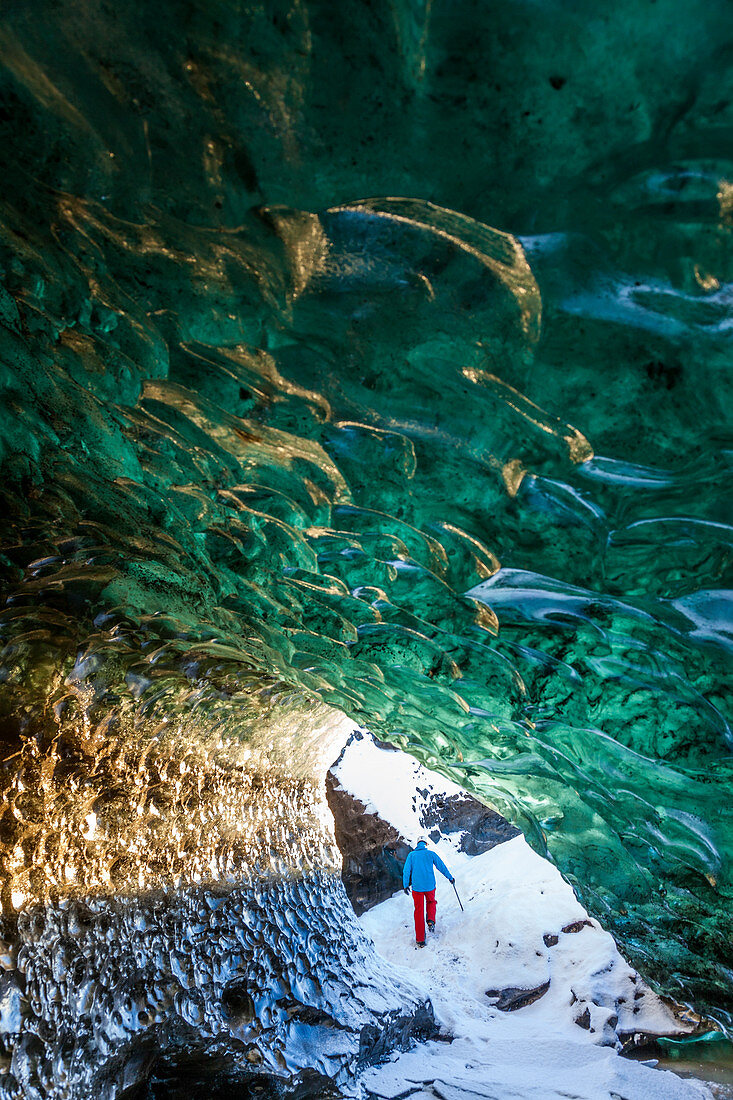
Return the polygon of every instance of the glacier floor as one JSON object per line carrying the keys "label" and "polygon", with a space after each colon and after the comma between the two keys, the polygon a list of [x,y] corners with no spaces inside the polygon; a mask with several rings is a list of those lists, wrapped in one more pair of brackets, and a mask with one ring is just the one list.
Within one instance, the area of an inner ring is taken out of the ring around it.
{"label": "glacier floor", "polygon": [[[410,900],[401,893],[364,914],[361,922],[383,958],[409,972],[413,981],[432,1001],[438,1022],[454,1039],[452,1043],[430,1042],[367,1072],[361,1079],[366,1092],[388,1100],[404,1096],[467,1100],[475,1096],[505,1100],[697,1100],[713,1095],[702,1085],[621,1057],[612,1046],[598,1046],[599,1032],[579,1028],[571,1018],[573,986],[587,993],[588,984],[601,978],[595,972],[615,962],[605,976],[608,985],[630,980],[609,936],[594,925],[562,936],[551,954],[549,991],[533,1004],[508,1014],[493,1008],[485,990],[510,984],[524,988],[537,987],[545,971],[534,949],[537,911],[516,911],[515,904],[533,888],[541,889],[537,865],[544,862],[518,837],[462,866],[458,879],[466,912],[461,912],[448,884],[439,887],[438,923],[424,950],[415,949]],[[560,891],[546,890],[548,910],[567,924],[573,905]],[[560,879],[560,884],[573,897],[570,888]]]}
{"label": "glacier floor", "polygon": [[[431,843],[452,870],[465,910],[461,911],[451,885],[438,874],[436,933],[428,933],[426,949],[415,948],[411,900],[400,891],[359,918],[380,955],[423,995],[431,1000],[442,1031],[452,1042],[430,1041],[364,1072],[359,1081],[363,1096],[391,1100],[410,1096],[414,1100],[471,1100],[476,1097],[498,1100],[711,1100],[714,1094],[703,1084],[618,1055],[617,1033],[670,1034],[678,1026],[670,1010],[621,957],[611,936],[591,920],[557,870],[517,837],[473,858],[460,851],[460,836],[452,834]],[[420,827],[420,791],[446,791],[450,784],[403,754],[382,749],[367,736],[350,744],[335,771],[342,785],[412,841],[426,829]],[[500,1012],[486,990],[539,988],[549,982],[549,989],[535,1002],[512,1012]]]}

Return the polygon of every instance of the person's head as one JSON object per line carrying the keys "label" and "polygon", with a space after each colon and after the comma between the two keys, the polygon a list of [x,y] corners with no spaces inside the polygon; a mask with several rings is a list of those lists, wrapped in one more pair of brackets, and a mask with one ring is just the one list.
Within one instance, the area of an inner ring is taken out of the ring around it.
{"label": "person's head", "polygon": [[420,837],[417,842],[416,848],[426,848],[428,843],[426,838]]}

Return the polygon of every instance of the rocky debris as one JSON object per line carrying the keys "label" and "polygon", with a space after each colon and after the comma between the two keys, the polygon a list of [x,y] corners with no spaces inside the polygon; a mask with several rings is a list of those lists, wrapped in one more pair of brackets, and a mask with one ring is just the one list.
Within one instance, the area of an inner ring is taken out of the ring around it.
{"label": "rocky debris", "polygon": [[[657,1041],[661,1038],[680,1038],[693,1039],[718,1028],[713,1022],[683,1004],[667,998],[662,998],[664,1004],[672,1013],[677,1023],[677,1030],[670,1029],[664,1033],[651,1033],[646,1030],[629,1026],[628,1019],[615,1029],[623,1053],[649,1046],[652,1051],[657,1050]],[[637,987],[631,1000],[631,1023],[637,1017],[642,1016],[646,1008],[646,998],[658,996],[637,977],[635,983]],[[620,998],[617,1005],[621,1013],[626,1006],[625,998]]]}
{"label": "rocky debris", "polygon": [[583,919],[570,923],[562,928],[561,930],[563,934],[572,934],[580,932],[585,927],[593,927],[591,921],[586,919]]}
{"label": "rocky debris", "polygon": [[468,794],[448,795],[425,790],[417,792],[424,798],[424,804],[420,809],[420,821],[433,841],[437,841],[441,834],[463,833],[459,849],[470,855],[477,855],[489,850],[496,845],[519,835],[520,831],[498,813],[479,802]]}
{"label": "rocky debris", "polygon": [[435,1020],[432,1005],[426,1001],[412,1014],[389,1013],[378,1023],[367,1023],[361,1030],[358,1064],[361,1068],[378,1064],[396,1050],[407,1051],[415,1041],[424,1042],[439,1037],[439,1028]]}
{"label": "rocky debris", "polygon": [[[610,957],[607,964],[595,970],[587,981],[571,989],[570,1005],[574,1007],[573,1022],[582,1029],[599,1036],[598,1043],[624,1051],[645,1045],[661,1035],[676,1036],[694,1034],[695,1021],[690,1019],[687,1010],[682,1006],[658,997],[632,969],[618,966],[619,960]],[[511,1012],[533,1002],[521,996],[527,991],[519,987],[487,990],[487,996],[500,998],[494,1007]],[[542,941],[546,949],[557,947],[561,942],[561,935],[576,935],[586,928],[599,930],[592,920],[581,918],[563,925],[559,933],[547,932],[542,935]],[[647,1021],[661,1010],[671,1011],[679,1026],[675,1027],[667,1014],[667,1027],[654,1032],[643,1031],[634,1026],[635,1018],[642,1016]],[[703,1018],[696,1017],[701,1027]]]}
{"label": "rocky debris", "polygon": [[486,996],[492,999],[496,998],[494,1005],[498,1010],[509,1012],[521,1009],[537,1001],[547,993],[550,987],[550,980],[532,989],[522,989],[514,987],[508,987],[501,990],[491,989],[486,991]]}
{"label": "rocky debris", "polygon": [[621,1047],[617,1030],[618,1024],[618,1016],[606,1006],[600,1005],[595,1002],[580,1002],[573,1022],[577,1026],[591,1034],[599,1036],[598,1045],[612,1047],[620,1051]]}
{"label": "rocky debris", "polygon": [[497,812],[484,806],[470,796],[466,795],[445,800],[445,809],[448,815],[448,822],[442,831],[449,832],[464,830],[460,846],[461,850],[472,856],[480,854],[519,835],[520,831]]}

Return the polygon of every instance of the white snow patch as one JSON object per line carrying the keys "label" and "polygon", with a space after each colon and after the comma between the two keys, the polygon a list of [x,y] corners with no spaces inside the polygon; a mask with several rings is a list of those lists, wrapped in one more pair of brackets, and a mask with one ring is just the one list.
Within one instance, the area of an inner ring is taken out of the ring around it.
{"label": "white snow patch", "polygon": [[[393,826],[406,840],[414,845],[421,836],[428,838],[432,828],[422,823],[421,814],[427,800],[423,793],[465,797],[467,791],[437,773],[430,771],[408,754],[398,750],[379,746],[368,732],[363,732],[360,738],[347,745],[337,765],[331,769],[342,788],[364,803],[367,814],[375,814]],[[441,834],[439,841],[430,841],[430,847],[454,868],[468,863],[470,857],[459,850],[462,833]]]}
{"label": "white snow patch", "polygon": [[515,1027],[508,1026],[489,1035],[477,1030],[447,1046],[437,1043],[428,1043],[364,1074],[361,1081],[368,1094],[389,1100],[405,1096],[446,1100],[583,1100],[712,1100],[712,1093],[699,1083],[622,1058],[606,1048],[587,1046],[562,1038],[542,1039]]}

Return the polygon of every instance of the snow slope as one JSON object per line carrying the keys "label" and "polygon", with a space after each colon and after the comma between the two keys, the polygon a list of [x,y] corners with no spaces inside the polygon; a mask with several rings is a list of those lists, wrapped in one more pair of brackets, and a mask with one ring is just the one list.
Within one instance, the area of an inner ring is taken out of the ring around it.
{"label": "snow slope", "polygon": [[[465,911],[461,912],[453,888],[438,874],[437,928],[423,951],[415,949],[411,899],[400,892],[363,915],[361,923],[381,956],[397,967],[432,1001],[437,1019],[453,1043],[430,1042],[366,1072],[360,1080],[367,1093],[386,1098],[465,1100],[482,1097],[504,1100],[701,1100],[711,1095],[704,1086],[618,1056],[617,1032],[671,1033],[677,1028],[673,1014],[621,957],[611,936],[588,916],[556,869],[517,837],[473,858],[459,851],[460,835],[452,834],[432,844],[453,872]],[[367,735],[349,744],[334,772],[341,785],[412,841],[425,832],[420,815],[426,792],[455,793],[447,782],[406,755],[381,748]],[[512,1012],[500,1011],[486,990],[537,989],[549,983],[549,989],[533,1003]]]}

